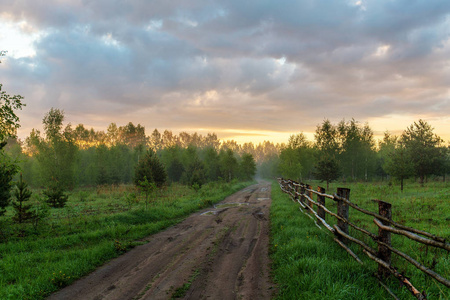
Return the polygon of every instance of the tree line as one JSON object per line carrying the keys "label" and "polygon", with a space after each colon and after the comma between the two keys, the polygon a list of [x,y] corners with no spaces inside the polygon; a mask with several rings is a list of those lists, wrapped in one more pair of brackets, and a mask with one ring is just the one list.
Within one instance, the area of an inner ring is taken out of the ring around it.
{"label": "tree line", "polygon": [[[32,186],[39,187],[51,182],[71,188],[79,186],[129,183],[133,182],[136,165],[149,149],[153,149],[163,164],[169,181],[190,184],[196,181],[200,183],[219,179],[226,180],[245,177],[241,163],[256,164],[258,177],[269,178],[281,176],[298,180],[318,179],[327,182],[340,179],[344,181],[364,181],[389,178],[399,180],[402,190],[404,180],[411,177],[416,177],[423,183],[426,177],[432,175],[445,176],[449,169],[449,149],[439,137],[434,134],[431,125],[422,120],[415,122],[398,137],[386,132],[382,141],[376,141],[373,136],[373,131],[367,123],[363,124],[353,119],[332,124],[328,119],[317,125],[313,141],[309,141],[303,133],[291,135],[286,144],[275,144],[268,141],[255,145],[251,142],[240,145],[234,140],[220,141],[214,132],[203,136],[199,134],[183,132],[177,135],[166,129],[162,134],[156,129],[147,137],[144,127],[131,122],[121,127],[112,122],[105,131],[97,131],[85,128],[83,124],[79,124],[73,129],[70,123],[63,127],[64,114],[62,110],[52,109],[43,118],[43,133],[34,129],[23,143],[11,138],[5,148],[11,157],[18,159],[24,180]],[[230,165],[230,171],[226,171],[226,164]]]}
{"label": "tree line", "polygon": [[281,149],[278,161],[272,162],[272,173],[288,178],[301,181],[312,179],[319,179],[328,183],[334,180],[340,179],[344,181],[353,180],[366,181],[375,179],[392,178],[399,181],[403,191],[403,180],[415,176],[422,185],[426,178],[433,175],[445,177],[450,169],[450,149],[439,136],[433,133],[433,129],[430,124],[422,120],[415,122],[410,126],[398,137],[386,131],[383,139],[377,143],[374,139],[373,132],[367,123],[363,125],[354,119],[347,121],[343,120],[336,124],[332,124],[327,118],[322,124],[318,124],[316,128],[313,142],[307,140],[303,133],[291,136],[288,143]]}
{"label": "tree line", "polygon": [[215,134],[209,134],[205,136],[183,132],[178,136],[166,130],[162,136],[155,128],[151,136],[146,136],[144,127],[139,124],[135,126],[132,122],[118,128],[114,123],[109,126],[106,132],[85,129],[81,123],[73,130],[70,124],[64,126],[64,114],[62,110],[52,108],[43,118],[43,132],[33,129],[23,144],[10,138],[6,151],[17,160],[24,180],[32,186],[43,187],[52,182],[66,188],[73,188],[79,186],[111,184],[125,184],[134,182],[135,170],[140,160],[146,156],[148,151],[152,151],[163,165],[167,178],[170,182],[178,182],[191,185],[195,183],[199,185],[210,181],[221,180],[230,181],[234,179],[250,180],[256,172],[256,163],[252,154],[243,152],[232,143],[221,143]]}

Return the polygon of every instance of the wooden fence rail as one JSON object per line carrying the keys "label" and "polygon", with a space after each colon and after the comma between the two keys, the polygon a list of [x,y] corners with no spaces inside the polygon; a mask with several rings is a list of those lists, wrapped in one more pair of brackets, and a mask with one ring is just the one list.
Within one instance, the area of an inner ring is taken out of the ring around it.
{"label": "wooden fence rail", "polygon": [[[375,213],[362,208],[349,200],[350,190],[345,188],[338,188],[336,194],[332,195],[326,194],[324,188],[319,187],[316,191],[309,185],[281,178],[278,179],[281,190],[289,195],[292,200],[299,203],[301,211],[311,218],[314,219],[310,214],[306,214],[302,209],[309,211],[321,224],[335,235],[335,241],[349,253],[354,258],[361,264],[364,264],[359,258],[347,245],[351,242],[358,244],[362,249],[363,253],[378,264],[378,268],[377,277],[382,285],[395,299],[396,297],[381,280],[391,274],[401,281],[401,283],[418,299],[427,299],[425,293],[416,289],[406,276],[400,273],[396,268],[391,265],[391,254],[393,253],[401,257],[421,271],[433,278],[448,288],[450,288],[450,281],[414,259],[408,255],[392,247],[391,242],[391,233],[404,236],[414,241],[427,245],[440,248],[450,252],[450,244],[443,238],[424,231],[405,226],[392,221],[391,204],[380,200],[372,200],[378,203],[379,212]],[[350,222],[349,215],[349,209],[350,207],[363,213],[374,217],[373,221],[378,228],[378,234],[373,233]],[[378,244],[378,248],[374,249],[362,241],[354,237],[349,234],[349,226],[361,232],[369,237]],[[330,211],[325,204],[325,197],[337,202],[337,213]],[[337,225],[332,226],[326,222],[326,213],[337,219]],[[313,201],[313,194],[317,195],[317,201]],[[314,210],[315,205],[318,211]]]}

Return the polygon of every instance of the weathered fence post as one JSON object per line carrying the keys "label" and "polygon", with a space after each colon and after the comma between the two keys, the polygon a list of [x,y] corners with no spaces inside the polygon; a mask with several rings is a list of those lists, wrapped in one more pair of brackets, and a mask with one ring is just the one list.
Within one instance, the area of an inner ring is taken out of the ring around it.
{"label": "weathered fence post", "polygon": [[[312,191],[308,191],[307,194],[307,195],[311,200],[313,196],[313,192]],[[310,206],[313,210],[313,204],[312,202],[308,200],[308,201],[309,208]],[[312,186],[310,185],[306,185],[306,188],[310,190],[312,190]]]}
{"label": "weathered fence post", "polygon": [[305,195],[304,197],[305,191],[305,184],[301,183],[300,184],[300,194],[301,192],[300,200],[304,205],[305,203]]}
{"label": "weathered fence post", "polygon": [[[318,206],[317,212],[318,216],[324,220],[325,220],[326,216],[325,210],[323,208],[319,207]],[[323,196],[318,195],[317,198],[317,202],[322,205],[325,206],[325,197]],[[324,194],[326,189],[319,186],[318,187],[318,192]]]}
{"label": "weathered fence post", "polygon": [[293,188],[293,184],[292,180],[289,179],[288,182],[287,186],[287,190],[290,192],[292,192]]}
{"label": "weathered fence post", "polygon": [[[372,200],[378,203],[379,211],[379,215],[380,215],[391,220],[392,218],[391,204],[380,200]],[[384,246],[379,244],[378,247],[378,251],[377,256],[388,264],[390,265],[391,261],[391,250]],[[379,241],[391,246],[391,233],[379,227],[378,232]],[[390,274],[390,272],[380,264],[378,266],[378,275],[381,277],[388,277]],[[389,222],[378,220],[385,225],[390,225]]]}
{"label": "weathered fence post", "polygon": [[[348,221],[349,217],[349,205],[343,201],[341,200],[337,200],[337,215],[341,217]],[[342,198],[349,200],[350,190],[351,189],[345,188],[337,188],[337,195]],[[338,219],[337,224],[337,225],[344,233],[349,234],[348,225],[348,223]],[[339,236],[339,239],[345,243],[347,243],[347,240],[341,236]]]}
{"label": "weathered fence post", "polygon": [[295,202],[298,202],[298,194],[297,196],[298,190],[298,185],[294,185],[294,198]]}

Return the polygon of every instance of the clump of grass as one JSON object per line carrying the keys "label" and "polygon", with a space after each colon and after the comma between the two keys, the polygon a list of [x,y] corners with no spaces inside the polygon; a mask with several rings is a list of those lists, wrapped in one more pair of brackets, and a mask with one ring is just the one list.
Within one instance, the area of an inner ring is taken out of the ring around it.
{"label": "clump of grass", "polygon": [[188,281],[189,282],[184,283],[181,287],[177,288],[172,295],[171,299],[175,299],[182,298],[186,295],[187,292],[190,288],[195,279],[199,276],[200,272],[197,268],[190,277]]}
{"label": "clump of grass", "polygon": [[114,243],[114,247],[115,251],[119,254],[125,253],[130,247],[131,249],[131,243],[129,242],[125,244],[117,240],[115,240]]}
{"label": "clump of grass", "polygon": [[65,287],[70,281],[70,276],[67,276],[66,274],[61,271],[57,272],[55,272],[52,277],[51,282],[55,287],[60,288]]}

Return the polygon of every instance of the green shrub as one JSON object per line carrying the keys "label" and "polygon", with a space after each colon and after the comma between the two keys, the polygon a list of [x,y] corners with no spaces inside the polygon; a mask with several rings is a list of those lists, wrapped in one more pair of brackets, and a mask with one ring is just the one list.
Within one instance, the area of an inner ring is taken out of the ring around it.
{"label": "green shrub", "polygon": [[13,220],[17,223],[22,223],[33,218],[32,205],[30,204],[24,204],[31,198],[32,192],[28,189],[28,185],[24,182],[22,178],[22,174],[20,174],[19,181],[17,184],[13,194],[16,200],[12,204],[15,211],[15,215],[13,216]]}
{"label": "green shrub", "polygon": [[43,192],[43,193],[47,198],[46,202],[52,207],[56,208],[60,208],[64,207],[68,199],[68,195],[65,194],[63,188],[55,184],[53,184],[53,185]]}

